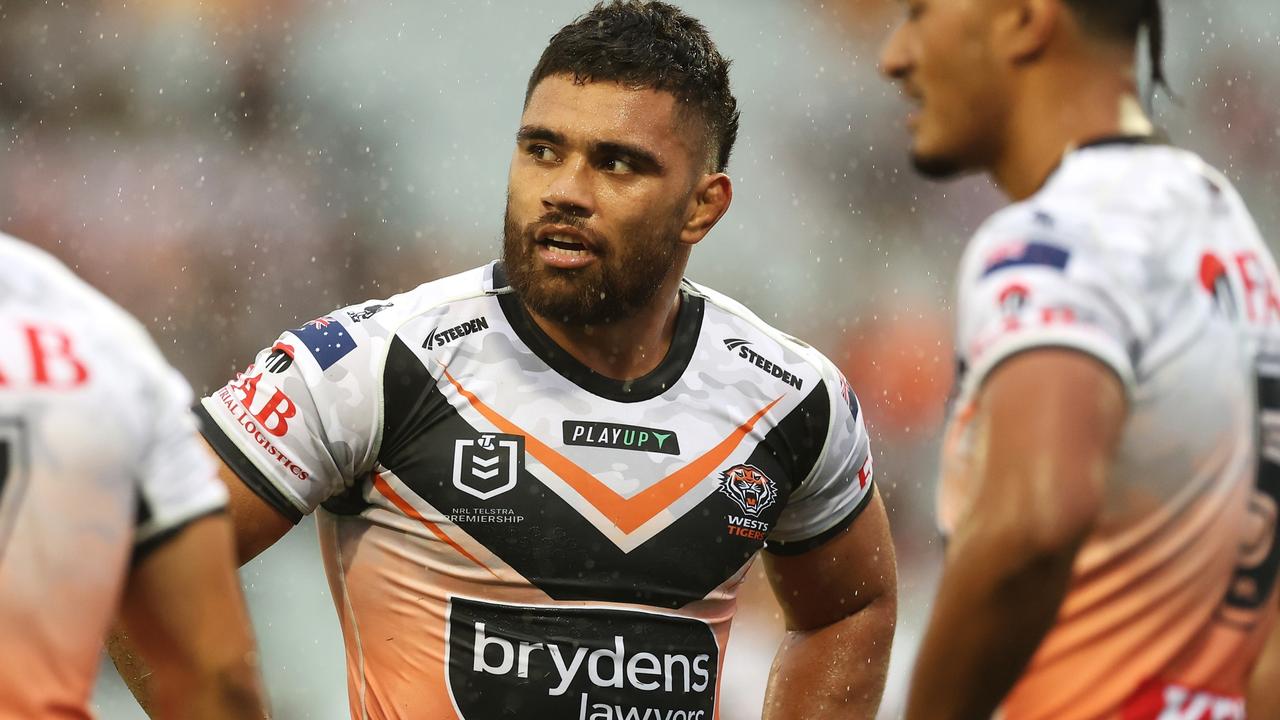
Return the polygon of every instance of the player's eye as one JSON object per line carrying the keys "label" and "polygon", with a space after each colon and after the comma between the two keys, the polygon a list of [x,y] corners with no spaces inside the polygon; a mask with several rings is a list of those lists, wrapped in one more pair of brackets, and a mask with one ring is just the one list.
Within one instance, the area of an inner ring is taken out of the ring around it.
{"label": "player's eye", "polygon": [[632,162],[624,158],[616,157],[607,159],[601,163],[601,168],[606,172],[614,174],[630,174],[634,172],[635,168]]}
{"label": "player's eye", "polygon": [[558,161],[558,157],[554,151],[549,146],[536,144],[531,146],[526,150],[527,154],[537,161],[550,163]]}

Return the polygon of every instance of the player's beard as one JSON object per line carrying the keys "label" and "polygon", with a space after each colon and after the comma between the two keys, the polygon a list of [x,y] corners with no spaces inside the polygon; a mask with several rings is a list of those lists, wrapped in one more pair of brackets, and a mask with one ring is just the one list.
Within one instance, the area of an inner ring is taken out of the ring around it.
{"label": "player's beard", "polygon": [[962,173],[965,169],[962,163],[944,156],[927,156],[912,151],[911,156],[911,161],[915,170],[924,177],[934,180],[944,180],[952,178]]}
{"label": "player's beard", "polygon": [[539,227],[548,224],[570,225],[586,232],[584,220],[558,211],[552,211],[521,227],[513,217],[508,206],[504,227],[503,260],[509,284],[526,308],[543,318],[573,326],[599,325],[629,318],[653,301],[658,289],[673,271],[677,260],[679,226],[674,222],[648,225],[629,235],[625,242],[602,237],[595,244],[596,262],[578,270],[547,267],[535,255],[539,247],[534,235]]}

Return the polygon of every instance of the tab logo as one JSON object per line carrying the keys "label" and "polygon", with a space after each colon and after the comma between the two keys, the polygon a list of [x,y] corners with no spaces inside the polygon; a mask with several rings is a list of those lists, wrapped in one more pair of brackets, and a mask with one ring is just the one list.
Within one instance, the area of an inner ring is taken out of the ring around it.
{"label": "tab logo", "polygon": [[678,437],[674,431],[622,424],[575,420],[566,420],[562,423],[564,444],[574,446],[586,446],[676,455],[680,453]]}
{"label": "tab logo", "polygon": [[522,468],[524,453],[524,436],[501,434],[485,434],[476,439],[460,439],[456,441],[453,466],[453,484],[460,490],[483,500],[487,500],[507,492],[515,487],[519,473]]}
{"label": "tab logo", "polygon": [[489,325],[486,318],[482,316],[456,326],[441,329],[438,327],[431,330],[427,335],[422,347],[427,350],[431,350],[437,347],[442,347],[460,338],[488,329]]}

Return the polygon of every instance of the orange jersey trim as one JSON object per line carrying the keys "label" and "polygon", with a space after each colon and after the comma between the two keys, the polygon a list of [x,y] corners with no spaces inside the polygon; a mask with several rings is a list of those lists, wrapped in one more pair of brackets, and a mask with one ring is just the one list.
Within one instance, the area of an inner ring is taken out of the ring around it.
{"label": "orange jersey trim", "polygon": [[626,498],[618,494],[597,478],[499,413],[463,387],[449,372],[446,365],[444,371],[445,377],[453,386],[478,412],[504,433],[524,435],[528,452],[561,478],[624,533],[632,532],[653,518],[705,478],[727,459],[754,427],[785,396],[780,396],[766,405],[740,425],[718,444],[686,465],[631,498]]}

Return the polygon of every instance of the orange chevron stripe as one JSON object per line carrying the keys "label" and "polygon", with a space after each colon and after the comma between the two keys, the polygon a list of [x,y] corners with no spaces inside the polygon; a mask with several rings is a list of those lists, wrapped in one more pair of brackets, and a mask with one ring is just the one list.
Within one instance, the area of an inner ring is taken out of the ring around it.
{"label": "orange chevron stripe", "polygon": [[488,572],[496,579],[502,579],[491,569],[458,544],[434,523],[428,520],[403,498],[385,481],[380,473],[374,473],[374,487],[389,500],[404,514],[419,521],[438,538],[450,546],[460,554]]}
{"label": "orange chevron stripe", "polygon": [[445,377],[473,407],[503,433],[524,436],[527,451],[572,487],[586,500],[625,533],[630,533],[660,513],[715,470],[732,453],[760,419],[785,396],[780,396],[765,406],[740,425],[718,444],[683,467],[631,498],[622,497],[597,478],[506,418],[463,387],[444,367]]}

